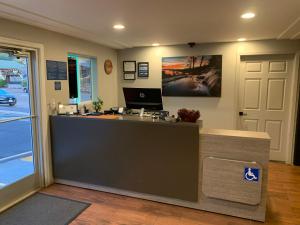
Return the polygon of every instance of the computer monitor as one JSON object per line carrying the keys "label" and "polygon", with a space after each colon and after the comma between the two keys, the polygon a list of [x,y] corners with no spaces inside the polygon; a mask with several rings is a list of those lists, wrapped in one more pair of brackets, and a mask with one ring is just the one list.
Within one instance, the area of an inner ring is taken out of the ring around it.
{"label": "computer monitor", "polygon": [[140,109],[144,108],[145,110],[152,111],[156,111],[163,110],[163,107],[161,93],[161,89],[159,88],[123,88],[123,91],[126,103],[126,107],[130,109]]}

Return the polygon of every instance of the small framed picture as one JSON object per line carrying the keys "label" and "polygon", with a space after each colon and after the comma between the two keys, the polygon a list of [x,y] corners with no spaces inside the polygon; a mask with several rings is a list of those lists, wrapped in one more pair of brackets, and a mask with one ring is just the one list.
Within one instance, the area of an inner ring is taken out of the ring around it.
{"label": "small framed picture", "polygon": [[136,61],[123,61],[123,72],[126,73],[136,73]]}
{"label": "small framed picture", "polygon": [[124,73],[124,80],[135,80],[136,79],[135,74],[136,73]]}
{"label": "small framed picture", "polygon": [[138,77],[145,78],[149,77],[149,63],[147,62],[139,62],[138,65]]}

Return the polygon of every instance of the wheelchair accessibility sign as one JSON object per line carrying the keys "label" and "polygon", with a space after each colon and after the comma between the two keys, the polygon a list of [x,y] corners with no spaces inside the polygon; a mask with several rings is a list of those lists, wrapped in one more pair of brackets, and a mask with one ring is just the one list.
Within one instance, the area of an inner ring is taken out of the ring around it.
{"label": "wheelchair accessibility sign", "polygon": [[260,169],[256,168],[245,167],[244,172],[244,179],[248,181],[257,182],[259,181],[259,170]]}

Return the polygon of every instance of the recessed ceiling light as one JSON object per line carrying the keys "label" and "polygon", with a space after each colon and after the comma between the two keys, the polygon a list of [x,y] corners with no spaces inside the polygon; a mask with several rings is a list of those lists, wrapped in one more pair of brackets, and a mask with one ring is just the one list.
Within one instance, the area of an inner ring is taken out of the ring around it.
{"label": "recessed ceiling light", "polygon": [[121,24],[117,24],[112,27],[117,30],[121,30],[125,28],[125,26]]}
{"label": "recessed ceiling light", "polygon": [[255,14],[251,12],[248,12],[243,14],[242,13],[241,18],[246,19],[250,19],[255,17]]}
{"label": "recessed ceiling light", "polygon": [[240,38],[236,40],[239,40],[237,41],[243,42],[241,41],[246,41],[246,38]]}
{"label": "recessed ceiling light", "polygon": [[160,45],[159,43],[153,43],[152,46],[156,47]]}

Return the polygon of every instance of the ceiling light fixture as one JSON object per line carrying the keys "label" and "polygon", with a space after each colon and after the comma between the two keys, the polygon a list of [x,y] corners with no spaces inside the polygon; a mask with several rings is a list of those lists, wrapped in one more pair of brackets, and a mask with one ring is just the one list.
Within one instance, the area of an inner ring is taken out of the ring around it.
{"label": "ceiling light fixture", "polygon": [[153,43],[152,46],[156,47],[161,45],[158,43]]}
{"label": "ceiling light fixture", "polygon": [[255,13],[249,12],[242,14],[241,17],[243,19],[251,19],[255,17]]}
{"label": "ceiling light fixture", "polygon": [[117,30],[121,30],[125,28],[125,26],[121,24],[117,24],[112,27]]}
{"label": "ceiling light fixture", "polygon": [[240,41],[238,42],[246,41],[246,38],[240,38],[236,40]]}

